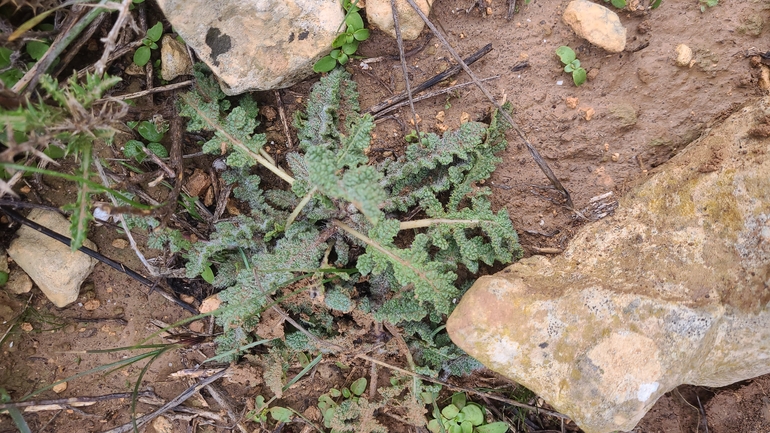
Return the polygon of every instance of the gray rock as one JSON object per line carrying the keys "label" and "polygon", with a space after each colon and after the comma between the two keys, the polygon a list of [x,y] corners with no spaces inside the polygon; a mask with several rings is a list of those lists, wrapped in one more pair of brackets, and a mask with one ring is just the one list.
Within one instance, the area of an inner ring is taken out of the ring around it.
{"label": "gray rock", "polygon": [[610,52],[620,52],[624,50],[626,42],[626,30],[622,25],[616,13],[601,5],[585,0],[574,0],[569,3],[564,12],[562,18],[565,23],[569,25],[576,34],[589,42]]}
{"label": "gray rock", "polygon": [[176,31],[221,80],[223,91],[230,95],[256,90],[267,90],[291,86],[312,74],[312,65],[331,50],[331,45],[344,19],[344,13],[338,0],[290,0],[286,1],[252,0],[230,0],[212,1],[190,0],[159,0],[158,3]]}
{"label": "gray rock", "polygon": [[192,75],[192,63],[184,45],[178,41],[172,36],[167,34],[163,36],[161,46],[161,76],[163,80],[170,81],[182,75]]}
{"label": "gray rock", "polygon": [[[29,227],[24,226],[17,231],[17,238],[13,241],[8,249],[8,254],[32,279],[54,305],[61,308],[75,301],[78,295],[80,286],[96,265],[97,261],[80,252],[72,252],[69,247]],[[57,213],[35,209],[28,215],[29,219],[58,233],[69,236],[69,221]],[[83,245],[95,250],[97,246],[87,239]]]}
{"label": "gray rock", "polygon": [[601,433],[632,429],[659,397],[681,384],[723,386],[770,372],[770,156],[770,143],[763,132],[770,128],[770,96],[733,114],[706,136],[693,143],[625,197],[614,215],[582,227],[563,255],[552,259],[536,256],[518,262],[498,274],[479,279],[461,301],[447,322],[448,333],[457,345],[491,369],[533,390],[557,409],[573,418],[587,433]]}
{"label": "gray rock", "polygon": [[[395,38],[396,36],[391,4],[391,0],[367,0],[365,9],[368,22],[379,29]],[[401,31],[401,35],[404,40],[413,40],[418,38],[425,25],[424,22],[413,8],[409,4],[406,0],[396,0],[396,8],[398,12],[399,23]],[[415,2],[426,15],[429,15],[434,0],[415,0]]]}

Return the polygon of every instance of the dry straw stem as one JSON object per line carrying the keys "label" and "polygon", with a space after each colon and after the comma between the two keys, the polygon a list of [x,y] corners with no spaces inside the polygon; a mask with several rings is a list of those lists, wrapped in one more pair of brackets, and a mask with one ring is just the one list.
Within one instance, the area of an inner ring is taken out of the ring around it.
{"label": "dry straw stem", "polygon": [[[136,419],[136,425],[139,426],[143,425],[164,413],[175,408],[183,403],[193,395],[208,385],[222,377],[228,369],[224,368],[213,375],[203,380],[181,393],[175,398],[157,410],[151,413]],[[134,428],[134,422],[130,422],[119,427],[110,430],[104,433],[127,433]]]}
{"label": "dry straw stem", "polygon": [[500,105],[483,85],[478,78],[444,37],[413,0],[407,0],[410,5],[442,43],[446,49],[450,52],[455,61],[459,63],[472,80],[498,111],[517,133],[520,138],[525,144],[528,150],[539,167],[557,190],[565,197],[567,206],[571,209],[574,208],[569,192],[564,187],[554,174],[548,165],[542,158],[537,150],[531,143],[518,125],[507,112]]}

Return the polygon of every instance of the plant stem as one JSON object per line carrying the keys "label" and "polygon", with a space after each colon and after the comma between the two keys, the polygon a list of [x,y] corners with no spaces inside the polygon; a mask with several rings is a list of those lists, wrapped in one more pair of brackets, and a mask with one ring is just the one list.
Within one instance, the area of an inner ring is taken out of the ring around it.
{"label": "plant stem", "polygon": [[461,220],[438,218],[428,218],[430,219],[425,219],[401,222],[398,230],[404,230],[428,227],[432,225],[439,224],[459,224],[472,225],[474,226],[480,224],[481,221],[477,219],[469,220]]}
{"label": "plant stem", "polygon": [[[271,162],[263,156],[250,150],[241,142],[226,131],[219,127],[203,112],[195,104],[190,101],[186,101],[189,107],[195,110],[197,114],[209,124],[210,129],[221,133],[231,144],[266,168],[291,185],[294,183],[294,179],[282,169]],[[185,96],[183,99],[187,99]]]}
{"label": "plant stem", "polygon": [[289,226],[295,221],[299,214],[302,210],[312,198],[316,191],[317,191],[317,187],[313,187],[311,191],[305,196],[295,208],[288,218],[285,225],[284,230],[288,230]]}

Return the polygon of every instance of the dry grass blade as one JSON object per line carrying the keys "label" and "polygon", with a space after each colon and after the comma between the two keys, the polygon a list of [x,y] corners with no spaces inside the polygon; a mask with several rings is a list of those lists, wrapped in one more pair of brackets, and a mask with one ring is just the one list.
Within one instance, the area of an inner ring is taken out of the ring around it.
{"label": "dry grass blade", "polygon": [[[221,370],[212,376],[203,380],[181,393],[175,398],[157,410],[141,417],[136,420],[136,425],[139,426],[143,425],[164,413],[182,404],[194,394],[223,376],[227,370],[227,368]],[[135,427],[132,421],[120,427],[114,428],[104,433],[126,433],[130,431]]]}

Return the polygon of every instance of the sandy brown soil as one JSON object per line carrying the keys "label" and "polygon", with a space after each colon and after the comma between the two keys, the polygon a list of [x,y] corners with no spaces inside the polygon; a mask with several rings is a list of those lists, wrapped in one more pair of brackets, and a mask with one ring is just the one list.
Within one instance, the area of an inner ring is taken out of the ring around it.
{"label": "sandy brown soil", "polygon": [[[577,38],[559,18],[568,1],[533,0],[507,22],[503,2],[491,2],[491,15],[484,14],[469,0],[438,0],[431,17],[463,57],[492,42],[494,50],[471,68],[481,77],[500,76],[486,85],[497,99],[513,102],[515,118],[569,192],[577,210],[587,206],[591,198],[611,191],[617,196],[740,106],[762,94],[758,86],[759,68],[753,68],[745,54],[751,50],[768,51],[768,29],[756,37],[746,30],[745,23],[756,18],[770,20],[767,0],[724,1],[702,14],[696,1],[667,1],[651,12],[621,12],[621,19],[628,32],[627,52],[612,55]],[[15,398],[55,380],[116,360],[127,354],[84,354],[80,351],[130,346],[156,330],[150,319],[171,323],[188,314],[125,276],[99,264],[77,304],[58,310],[36,293],[24,319],[35,328],[31,331],[16,330],[0,350],[0,382]],[[715,432],[770,432],[770,379],[766,376],[721,389],[683,386],[662,398],[634,431],[640,433],[686,433],[706,431]],[[495,206],[507,208],[528,252],[563,248],[583,221],[564,205],[519,140],[509,133],[510,148],[501,155],[505,161],[491,177]],[[122,399],[76,410],[42,412],[25,416],[35,432],[98,432],[128,422],[128,400]],[[484,119],[491,105],[478,90],[468,87],[448,97],[416,103],[423,131],[457,127],[465,113],[469,119]],[[360,87],[364,109],[404,89],[399,62],[391,60],[372,64],[369,72],[350,64],[349,69]],[[149,369],[143,383],[168,400],[188,385],[167,375],[206,358],[198,351],[178,351],[165,354]],[[129,391],[142,365],[135,365],[105,377],[97,375],[75,380],[58,396],[50,390],[37,398],[92,396]],[[285,403],[302,412],[317,403],[317,395],[352,376],[324,362],[314,376],[300,382]],[[410,78],[418,83],[445,69],[451,57],[433,37],[424,50],[408,59]],[[222,385],[238,409],[246,408],[263,389],[257,370],[243,363],[236,376]],[[387,156],[386,152],[400,152],[411,115],[403,108],[396,117],[379,122],[373,150]],[[119,235],[112,228],[93,228],[90,237],[105,255],[138,270],[142,267],[129,250],[110,246]],[[554,51],[562,44],[574,48],[591,79],[578,89],[564,71]],[[397,53],[395,42],[377,31],[360,49],[366,57]],[[299,109],[312,80],[281,92],[290,112]],[[28,299],[1,294],[0,307],[3,322],[12,319]],[[696,53],[691,67],[675,66],[675,47],[683,42]],[[279,120],[265,122],[270,137],[278,144],[285,142]],[[483,373],[461,382],[467,386],[490,386]],[[57,206],[73,199],[62,192],[46,195]],[[1,416],[0,432],[15,431],[9,417]],[[95,297],[102,305],[94,311],[86,311],[82,304]],[[391,431],[417,431],[388,419]],[[209,395],[193,401],[219,408]],[[189,431],[187,422],[177,420],[173,431]],[[225,431],[222,426],[199,426],[197,431]],[[274,100],[271,93],[257,96],[271,106]],[[573,109],[567,104],[567,98],[578,98]],[[79,322],[76,318],[103,319],[96,322]],[[408,44],[407,49],[425,43],[423,39]],[[151,410],[151,406],[139,405],[139,413]],[[511,69],[525,62],[528,66],[515,72]],[[462,74],[457,82],[468,81]]]}

